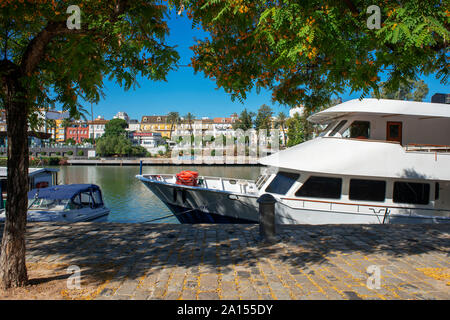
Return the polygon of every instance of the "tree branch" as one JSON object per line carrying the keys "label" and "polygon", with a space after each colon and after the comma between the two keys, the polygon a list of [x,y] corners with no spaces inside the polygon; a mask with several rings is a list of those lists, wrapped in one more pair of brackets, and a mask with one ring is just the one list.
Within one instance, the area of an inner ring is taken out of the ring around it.
{"label": "tree branch", "polygon": [[[67,26],[66,21],[49,21],[47,25],[36,37],[31,40],[24,53],[22,58],[20,67],[23,75],[30,76],[37,67],[44,55],[46,46],[50,43],[53,38],[60,35],[71,34],[86,34],[91,32],[94,30],[84,31],[86,30],[68,29]],[[129,4],[127,0],[116,0],[114,11],[111,15],[111,21],[113,22],[117,21],[119,16],[125,12]]]}
{"label": "tree branch", "polygon": [[359,15],[360,12],[359,11],[352,1],[350,0],[344,0],[344,1],[349,8],[353,14],[358,15]]}
{"label": "tree branch", "polygon": [[32,39],[28,45],[22,57],[20,67],[23,74],[27,76],[31,75],[41,60],[44,54],[46,46],[49,44],[53,37],[68,31],[74,31],[68,29],[65,22],[48,22],[47,26]]}

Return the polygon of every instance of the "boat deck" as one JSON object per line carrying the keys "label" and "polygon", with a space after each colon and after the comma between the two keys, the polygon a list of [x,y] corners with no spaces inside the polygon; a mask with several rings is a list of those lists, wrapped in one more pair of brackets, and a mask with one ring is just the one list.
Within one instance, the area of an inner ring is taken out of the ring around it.
{"label": "boat deck", "polygon": [[[198,187],[209,189],[238,193],[245,194],[257,194],[258,190],[254,181],[250,180],[219,177],[199,176],[198,179]],[[165,183],[176,184],[176,174],[144,174],[143,177],[149,179]]]}

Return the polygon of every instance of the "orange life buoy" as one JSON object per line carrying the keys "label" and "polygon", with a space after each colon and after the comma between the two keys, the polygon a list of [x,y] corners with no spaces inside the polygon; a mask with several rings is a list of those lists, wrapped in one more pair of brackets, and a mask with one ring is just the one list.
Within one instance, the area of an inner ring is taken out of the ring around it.
{"label": "orange life buoy", "polygon": [[176,174],[176,184],[193,186],[197,186],[197,184],[198,172],[191,171],[187,170],[186,170]]}

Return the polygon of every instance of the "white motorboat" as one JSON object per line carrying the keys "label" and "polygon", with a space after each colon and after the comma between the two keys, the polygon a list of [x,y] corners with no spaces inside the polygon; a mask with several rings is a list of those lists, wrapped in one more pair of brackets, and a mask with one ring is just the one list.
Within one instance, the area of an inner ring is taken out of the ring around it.
{"label": "white motorboat", "polygon": [[211,177],[198,177],[198,186],[188,186],[177,184],[175,175],[142,175],[136,176],[164,202],[182,223],[211,222],[259,222],[257,198],[266,192],[272,194],[277,200],[275,208],[276,222],[280,224],[356,224],[409,223],[450,223],[450,105],[443,104],[390,100],[365,99],[348,101],[313,115],[307,120],[326,126],[319,137],[263,158],[259,162],[274,173],[261,175],[256,181]]}
{"label": "white motorboat", "polygon": [[[72,184],[68,185],[60,185],[38,189],[34,189],[28,192],[29,206],[27,216],[27,221],[42,222],[42,221],[65,222],[103,221],[108,215],[110,210],[104,206],[101,190],[97,185],[89,184]],[[6,221],[5,211],[0,212],[0,222]]]}

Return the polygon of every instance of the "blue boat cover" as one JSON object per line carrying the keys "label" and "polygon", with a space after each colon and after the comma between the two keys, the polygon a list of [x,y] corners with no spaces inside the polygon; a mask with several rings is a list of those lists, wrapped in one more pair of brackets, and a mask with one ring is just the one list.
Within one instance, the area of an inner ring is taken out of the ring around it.
{"label": "blue boat cover", "polygon": [[91,191],[89,190],[95,191],[99,189],[98,185],[90,184],[72,184],[68,185],[58,185],[45,188],[34,189],[28,192],[28,198],[31,199],[36,197],[36,193],[38,194],[38,198],[53,200],[57,200],[72,199],[76,195],[82,192]]}

